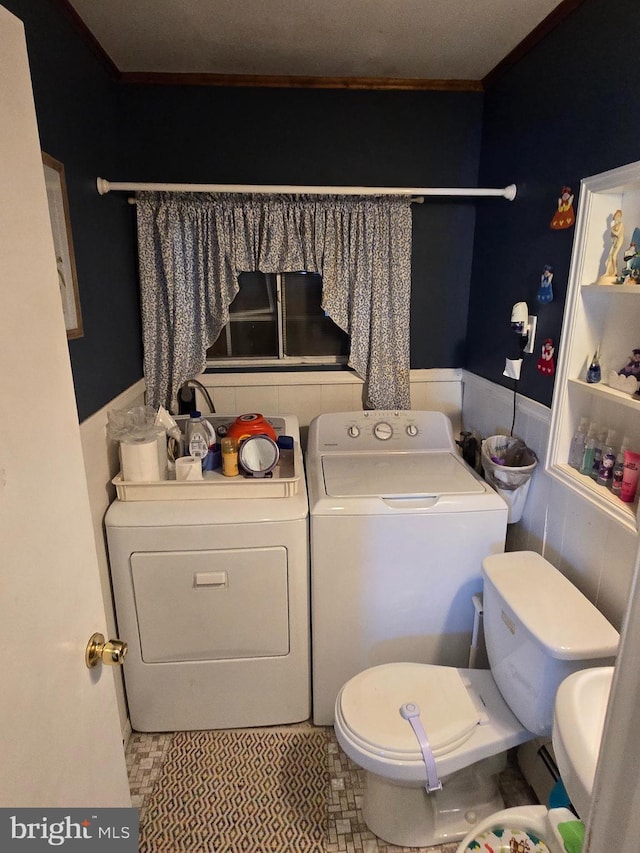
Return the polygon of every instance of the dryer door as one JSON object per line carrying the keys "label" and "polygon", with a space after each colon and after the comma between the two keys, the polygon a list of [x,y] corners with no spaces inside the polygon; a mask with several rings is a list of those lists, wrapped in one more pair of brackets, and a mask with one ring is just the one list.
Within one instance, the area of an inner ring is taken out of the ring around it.
{"label": "dryer door", "polygon": [[137,552],[131,555],[131,566],[143,661],[147,663],[184,661],[237,659],[288,655],[289,649],[287,551],[283,546],[239,549],[194,551]]}

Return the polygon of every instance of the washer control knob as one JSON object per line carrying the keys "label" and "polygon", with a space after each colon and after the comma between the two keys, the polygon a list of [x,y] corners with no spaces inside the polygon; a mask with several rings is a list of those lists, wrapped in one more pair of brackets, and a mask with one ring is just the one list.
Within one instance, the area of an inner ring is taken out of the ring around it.
{"label": "washer control knob", "polygon": [[373,429],[373,433],[376,438],[380,440],[387,440],[391,438],[393,434],[393,429],[390,424],[384,422],[380,422],[375,424]]}
{"label": "washer control knob", "polygon": [[347,431],[349,436],[353,438],[357,438],[360,434],[360,430],[358,426],[356,425],[353,425],[349,426]]}
{"label": "washer control knob", "polygon": [[411,437],[415,437],[418,433],[418,428],[416,424],[411,423],[406,427],[406,431],[407,435]]}

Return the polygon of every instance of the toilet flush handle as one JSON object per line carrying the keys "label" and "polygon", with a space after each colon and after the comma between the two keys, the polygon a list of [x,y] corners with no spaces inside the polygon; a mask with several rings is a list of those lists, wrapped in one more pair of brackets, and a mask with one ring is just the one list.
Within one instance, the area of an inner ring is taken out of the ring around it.
{"label": "toilet flush handle", "polygon": [[427,735],[420,719],[420,707],[415,703],[406,703],[401,706],[400,711],[401,716],[410,723],[418,741],[422,754],[426,769],[427,781],[425,787],[428,794],[442,789],[442,783],[438,776],[435,760]]}

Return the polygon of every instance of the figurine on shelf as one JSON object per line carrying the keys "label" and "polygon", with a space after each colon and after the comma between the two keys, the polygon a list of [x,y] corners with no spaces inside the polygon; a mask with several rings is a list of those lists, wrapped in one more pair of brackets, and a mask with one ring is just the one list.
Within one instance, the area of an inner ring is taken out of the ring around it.
{"label": "figurine on shelf", "polygon": [[575,217],[573,207],[574,196],[570,187],[562,186],[561,195],[557,202],[557,209],[552,218],[550,223],[550,227],[555,230],[567,229],[573,225],[575,221]]}
{"label": "figurine on shelf", "polygon": [[624,228],[622,218],[622,210],[619,209],[614,212],[610,230],[611,246],[605,264],[605,269],[603,275],[598,279],[598,283],[603,284],[616,283],[618,275],[617,264],[617,259],[623,244],[624,236]]}
{"label": "figurine on shelf", "polygon": [[537,363],[537,368],[543,375],[552,376],[555,372],[554,354],[555,348],[552,339],[546,339],[542,347],[541,355]]}
{"label": "figurine on shelf", "polygon": [[601,369],[599,361],[599,355],[600,347],[598,346],[591,361],[587,370],[586,379],[587,383],[595,384],[601,381]]}
{"label": "figurine on shelf", "polygon": [[553,269],[550,265],[546,264],[543,269],[540,284],[536,298],[538,303],[545,304],[550,303],[553,299],[552,281],[553,279]]}
{"label": "figurine on shelf", "polygon": [[625,265],[617,279],[617,283],[622,284],[640,284],[640,228],[635,227],[630,244],[623,254]]}
{"label": "figurine on shelf", "polygon": [[623,376],[633,376],[640,379],[640,348],[634,348],[626,365],[618,371],[618,375]]}

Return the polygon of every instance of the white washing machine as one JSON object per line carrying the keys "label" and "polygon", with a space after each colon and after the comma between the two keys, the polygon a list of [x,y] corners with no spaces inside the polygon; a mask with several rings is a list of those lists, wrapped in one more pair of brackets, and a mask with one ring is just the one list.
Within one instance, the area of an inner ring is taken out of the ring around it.
{"label": "white washing machine", "polygon": [[[119,634],[130,646],[123,668],[132,729],[139,731],[167,731],[272,725],[307,720],[310,712],[308,505],[297,418],[291,416],[267,417],[277,434],[294,437],[293,469],[268,479],[225,478],[219,471],[207,473],[203,483],[132,484],[124,499],[115,500],[105,515]],[[217,429],[229,425],[234,416],[207,416]],[[175,488],[181,499],[171,499]]]}
{"label": "white washing machine", "polygon": [[481,559],[504,550],[508,510],[506,504],[458,455],[449,419],[443,413],[419,411],[372,411],[320,415],[310,425],[307,452],[307,480],[310,506],[313,721],[318,725],[332,724],[336,695],[343,684],[358,672],[375,665],[398,660],[467,667],[475,612],[472,596],[481,591]]}

